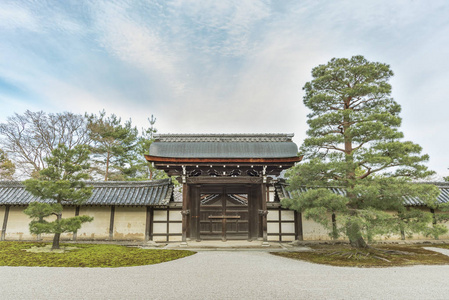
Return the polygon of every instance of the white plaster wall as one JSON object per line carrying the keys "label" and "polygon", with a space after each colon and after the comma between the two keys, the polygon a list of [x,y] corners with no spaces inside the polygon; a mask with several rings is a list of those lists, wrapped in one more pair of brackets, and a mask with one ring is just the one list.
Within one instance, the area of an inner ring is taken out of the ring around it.
{"label": "white plaster wall", "polygon": [[[288,210],[281,210],[281,218],[282,222],[281,224],[281,228],[279,228],[279,210],[269,210],[267,217],[267,221],[277,221],[275,222],[267,222],[267,232],[268,236],[267,237],[269,241],[280,241],[280,233],[284,234],[285,233],[290,233],[294,235],[288,236],[282,235],[282,241],[293,241],[295,238],[294,233],[295,235],[294,211]],[[291,221],[288,223],[283,223],[286,221]]]}
{"label": "white plaster wall", "polygon": [[[302,218],[303,232],[303,236],[304,240],[329,240],[331,239],[329,235],[329,230],[325,228],[320,224],[319,224],[312,220],[307,220],[306,218]],[[328,219],[331,219],[330,215]]]}
{"label": "white plaster wall", "polygon": [[[67,207],[63,207],[62,218],[67,218],[74,217],[75,215],[75,207],[73,206],[69,206]],[[52,241],[54,237],[54,234],[41,234],[39,238],[40,241]],[[60,239],[61,241],[72,240],[73,238],[73,234],[71,233],[62,233]],[[54,221],[56,218],[56,216],[50,216],[45,219],[48,221]]]}
{"label": "white plaster wall", "polygon": [[169,220],[172,221],[182,221],[182,217],[181,210],[170,210],[169,213]]}
{"label": "white plaster wall", "polygon": [[279,232],[279,223],[277,222],[271,222],[267,223],[267,233],[270,234],[278,234]]}
{"label": "white plaster wall", "polygon": [[[31,220],[28,215],[24,214],[23,211],[26,207],[24,206],[11,206],[9,212],[8,220],[6,229],[5,240],[32,240],[36,239],[36,235],[32,235],[29,231],[29,223]],[[3,225],[3,218],[2,223]]]}
{"label": "white plaster wall", "polygon": [[268,209],[267,220],[270,221],[278,221],[279,219],[279,211],[277,210],[272,210]]}
{"label": "white plaster wall", "polygon": [[[143,240],[145,232],[146,210],[144,207],[115,207],[114,239]],[[109,240],[110,206],[80,207],[80,215],[88,215],[94,217],[94,222],[83,224],[77,235],[77,239],[82,240]],[[28,225],[31,219],[22,212],[26,206],[11,206],[9,214],[5,237],[6,240],[36,240],[38,236],[30,235]],[[319,224],[311,220],[307,220],[303,217],[303,228],[304,240],[329,240],[329,231]],[[162,223],[153,223],[153,233],[167,234],[167,210],[154,210],[154,221],[165,221]],[[268,239],[271,241],[279,241],[279,222],[267,223]],[[169,232],[179,234],[182,232],[182,223],[169,223]],[[169,212],[169,217],[171,221],[182,221],[182,214],[177,210]],[[294,223],[282,223],[282,233],[294,233]],[[64,207],[63,213],[63,217],[71,217],[75,215],[75,207]],[[281,211],[283,220],[294,220],[294,211]],[[279,213],[278,210],[270,210],[267,216],[268,220],[278,220]],[[5,206],[0,206],[0,230],[3,223],[5,210]],[[402,238],[398,235],[386,236],[379,238],[382,240],[398,240]],[[425,239],[430,240],[432,239],[415,233],[412,239]],[[153,241],[166,241],[166,236],[154,236]],[[72,239],[72,234],[63,234],[61,238],[63,240]],[[174,236],[169,238],[169,241],[180,241],[182,236]],[[52,239],[53,235],[41,235],[42,239],[47,241]],[[283,236],[282,241],[293,240],[294,236]],[[449,239],[449,234],[440,237],[441,240],[445,239]],[[423,208],[424,211],[430,211],[426,208]],[[445,224],[449,228],[449,222]]]}
{"label": "white plaster wall", "polygon": [[113,236],[113,239],[118,240],[145,240],[146,213],[146,207],[121,207],[117,206],[115,209]]}
{"label": "white plaster wall", "polygon": [[286,223],[282,222],[281,225],[281,232],[284,233],[290,233],[294,234],[295,232],[295,224],[293,223]]}
{"label": "white plaster wall", "polygon": [[[426,237],[425,235],[421,234],[414,233],[412,237],[410,239],[406,234],[406,240],[433,240],[432,236]],[[379,240],[400,240],[402,236],[398,233],[399,234],[386,235],[380,237],[378,236],[374,239]],[[440,241],[441,240],[445,240],[449,239],[449,222],[447,223],[440,223],[440,225],[442,225],[448,228],[448,233],[444,235],[439,236]],[[425,212],[430,212],[430,208],[421,207],[416,208],[418,209]],[[434,214],[444,213],[446,212],[444,212],[436,210]],[[386,213],[393,215],[396,213],[390,211]],[[432,224],[430,221],[429,225],[431,228]]]}
{"label": "white plaster wall", "polygon": [[154,210],[153,216],[153,220],[156,221],[167,221],[167,210]]}
{"label": "white plaster wall", "polygon": [[275,190],[274,186],[269,186],[268,188],[269,192],[269,196],[268,201],[270,202],[274,202],[275,198]]}
{"label": "white plaster wall", "polygon": [[79,215],[87,215],[93,217],[94,219],[93,221],[88,223],[84,223],[80,230],[78,230],[77,236],[77,240],[102,240],[109,239],[109,228],[110,222],[111,206],[82,206],[80,209]]}
{"label": "white plaster wall", "polygon": [[169,241],[172,242],[181,242],[182,240],[182,236],[169,236]]}
{"label": "white plaster wall", "polygon": [[281,220],[284,221],[294,221],[294,211],[290,210],[281,210]]}
{"label": "white plaster wall", "polygon": [[164,223],[153,223],[153,233],[156,234],[166,234],[167,232],[167,224],[166,222]]}
{"label": "white plaster wall", "polygon": [[280,241],[279,235],[268,235],[267,238],[268,241]]}
{"label": "white plaster wall", "polygon": [[172,234],[182,234],[182,223],[169,223],[169,233]]}
{"label": "white plaster wall", "polygon": [[166,236],[153,236],[153,241],[156,242],[165,242],[167,241]]}
{"label": "white plaster wall", "polygon": [[282,241],[285,242],[293,241],[295,240],[295,236],[282,236]]}

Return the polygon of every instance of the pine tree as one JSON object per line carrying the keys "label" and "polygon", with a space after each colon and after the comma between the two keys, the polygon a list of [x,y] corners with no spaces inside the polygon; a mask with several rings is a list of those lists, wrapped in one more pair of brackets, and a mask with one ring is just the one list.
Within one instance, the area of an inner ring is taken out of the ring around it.
{"label": "pine tree", "polygon": [[150,125],[147,129],[142,129],[142,134],[139,140],[137,150],[137,161],[136,168],[137,170],[135,179],[148,180],[153,180],[166,178],[168,177],[164,171],[157,169],[147,162],[144,155],[148,154],[150,146],[154,141],[154,134],[158,131],[155,127],[156,119],[152,114],[151,118],[147,118]]}
{"label": "pine tree", "polygon": [[[83,180],[88,178],[87,172],[89,168],[87,161],[90,153],[87,146],[80,145],[76,146],[72,149],[68,149],[65,145],[61,144],[52,151],[50,156],[45,158],[47,167],[38,172],[38,178],[27,180],[23,182],[27,191],[41,199],[41,202],[32,202],[24,212],[33,219],[30,223],[30,232],[35,234],[46,233],[54,233],[52,249],[59,249],[60,234],[67,232],[74,232],[80,228],[82,223],[92,221],[94,218],[87,216],[78,216],[70,218],[62,218],[63,204],[71,204],[80,205],[90,197],[92,193],[92,187],[88,187]],[[56,216],[56,220],[52,221],[48,221],[44,219],[50,216]]]}
{"label": "pine tree", "polygon": [[136,150],[138,139],[138,131],[136,127],[132,127],[131,120],[126,121],[123,126],[120,118],[113,114],[108,118],[103,110],[98,116],[94,115],[85,115],[88,119],[88,128],[90,132],[90,136],[94,144],[91,150],[93,154],[95,163],[95,169],[98,173],[103,175],[105,181],[112,180],[123,180],[131,177],[135,177],[136,169],[135,165],[136,159]]}
{"label": "pine tree", "polygon": [[[434,185],[412,183],[412,180],[422,179],[434,173],[422,164],[428,160],[428,155],[420,155],[422,149],[419,145],[403,140],[403,134],[397,129],[401,126],[400,105],[391,98],[391,85],[387,82],[393,74],[388,65],[376,62],[369,62],[362,56],[355,56],[350,59],[333,59],[325,65],[320,65],[312,70],[313,79],[304,86],[304,104],[311,111],[308,117],[308,135],[300,149],[305,158],[304,162],[289,170],[287,174],[292,192],[302,187],[311,187],[307,192],[300,194],[296,193],[294,199],[284,201],[283,206],[303,212],[306,218],[310,218],[330,228],[327,214],[337,214],[338,233],[343,233],[348,237],[352,246],[362,248],[367,247],[366,239],[370,240],[373,236],[398,230],[401,217],[411,221],[421,221],[411,217],[405,218],[406,209],[403,203],[403,197],[418,197],[431,207],[435,207],[438,190]],[[328,187],[341,187],[346,193],[336,194],[331,192]],[[422,230],[422,226],[408,226],[406,230]],[[397,212],[394,216],[386,213],[387,210]]]}
{"label": "pine tree", "polygon": [[0,150],[0,180],[12,180],[16,169],[14,163],[10,160],[5,152],[1,149]]}

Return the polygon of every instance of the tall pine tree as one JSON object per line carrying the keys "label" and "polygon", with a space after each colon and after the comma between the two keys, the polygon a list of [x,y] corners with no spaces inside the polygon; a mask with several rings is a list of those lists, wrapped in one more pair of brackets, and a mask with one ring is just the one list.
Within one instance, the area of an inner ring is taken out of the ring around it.
{"label": "tall pine tree", "polygon": [[123,180],[134,177],[137,170],[136,166],[137,155],[136,151],[138,140],[138,132],[137,128],[132,126],[131,119],[122,124],[121,119],[113,114],[107,118],[104,110],[98,115],[85,115],[88,119],[88,125],[89,133],[94,145],[91,149],[94,159],[94,170],[98,173],[102,175],[105,181],[112,180]]}
{"label": "tall pine tree", "polygon": [[[435,205],[438,190],[435,186],[423,184],[414,184],[411,180],[422,179],[434,173],[422,164],[428,160],[428,155],[420,155],[422,147],[409,141],[404,141],[402,133],[398,130],[401,124],[400,105],[391,98],[391,86],[388,82],[393,73],[387,64],[367,61],[362,55],[349,58],[333,59],[325,65],[320,65],[312,70],[313,79],[304,86],[304,104],[311,111],[308,117],[308,135],[300,149],[305,158],[304,162],[289,170],[287,174],[290,184],[290,188],[294,191],[302,187],[311,187],[308,191],[302,194],[294,193],[294,199],[283,201],[284,206],[303,212],[305,216],[331,228],[327,215],[334,214],[338,217],[334,227],[333,236],[343,233],[348,237],[352,246],[362,248],[367,247],[366,239],[370,240],[374,235],[391,232],[400,229],[405,230],[405,224],[428,221],[416,218],[404,208],[403,197],[418,197],[431,207]],[[345,191],[345,195],[332,193],[328,187],[341,187]],[[423,226],[407,226],[407,230],[422,230]],[[397,213],[393,216],[384,212],[388,210]]]}
{"label": "tall pine tree", "polygon": [[[90,197],[92,193],[92,187],[86,186],[84,180],[88,178],[87,172],[89,168],[87,161],[89,157],[89,151],[87,146],[81,145],[77,145],[72,149],[68,149],[66,145],[60,144],[57,148],[52,151],[50,156],[45,158],[47,167],[38,172],[38,178],[30,179],[23,182],[27,191],[38,197],[43,201],[30,203],[29,207],[23,211],[33,219],[30,223],[30,232],[35,234],[48,233],[54,233],[52,249],[59,249],[60,234],[67,232],[74,232],[80,228],[82,223],[92,221],[94,218],[87,216],[78,216],[70,218],[62,218],[63,204],[80,205]],[[57,219],[51,222],[44,219],[54,215]]]}

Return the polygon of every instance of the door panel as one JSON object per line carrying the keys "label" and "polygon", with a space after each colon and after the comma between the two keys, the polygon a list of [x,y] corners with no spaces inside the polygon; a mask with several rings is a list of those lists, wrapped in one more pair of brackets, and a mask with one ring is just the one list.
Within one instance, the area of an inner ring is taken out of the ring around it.
{"label": "door panel", "polygon": [[248,207],[248,193],[227,193],[223,188],[221,193],[209,193],[211,194],[202,193],[200,200],[200,235],[201,239],[220,239],[224,240],[231,239],[247,239],[249,231],[248,216],[249,218]]}

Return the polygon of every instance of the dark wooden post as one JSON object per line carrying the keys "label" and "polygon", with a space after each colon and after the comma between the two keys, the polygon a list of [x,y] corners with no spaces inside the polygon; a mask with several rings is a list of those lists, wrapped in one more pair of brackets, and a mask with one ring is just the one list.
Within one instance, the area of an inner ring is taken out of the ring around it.
{"label": "dark wooden post", "polygon": [[[223,218],[222,221],[222,240],[224,243],[227,239],[226,230],[227,222],[226,218]],[[226,210],[226,187],[223,187],[221,196],[222,198],[222,214],[223,212],[223,215]]]}
{"label": "dark wooden post", "polygon": [[260,225],[260,220],[261,218],[259,214],[259,210],[261,205],[260,203],[261,199],[261,194],[260,196],[261,190],[260,185],[252,185],[250,190],[249,201],[249,223],[250,227],[249,228],[251,239],[258,239],[260,236],[260,230],[261,232]]}
{"label": "dark wooden post", "polygon": [[280,206],[278,209],[278,223],[279,237],[279,241],[282,242],[282,210]]}
{"label": "dark wooden post", "polygon": [[302,214],[300,212],[294,211],[295,230],[295,239],[301,241],[304,239],[303,234],[303,233]]}
{"label": "dark wooden post", "polygon": [[[79,216],[80,208],[80,206],[76,206],[75,209],[75,217],[78,216]],[[77,232],[76,230],[73,234],[72,240],[75,241],[76,241],[77,237]]]}
{"label": "dark wooden post", "polygon": [[182,202],[183,200],[182,207],[182,242],[185,243],[189,234],[189,205],[189,187],[187,183],[183,183],[182,192]]}
{"label": "dark wooden post", "polygon": [[254,235],[254,228],[253,230],[254,224],[254,198],[254,193],[252,187],[249,187],[248,190],[248,208],[249,212],[248,214],[249,218],[248,223],[248,232],[249,230],[248,236],[248,240],[251,241],[253,239]]}
{"label": "dark wooden post", "polygon": [[432,213],[432,219],[433,219],[432,223],[435,225],[437,223],[436,220],[435,210],[432,208],[430,208],[430,212]]}
{"label": "dark wooden post", "polygon": [[109,239],[112,240],[113,238],[114,221],[115,213],[115,206],[113,205],[111,205],[110,223],[109,230]]}
{"label": "dark wooden post", "polygon": [[200,238],[199,227],[199,223],[200,195],[201,185],[195,185],[190,188],[190,198],[189,202],[190,206],[190,235],[191,239],[196,239],[198,242]]}
{"label": "dark wooden post", "polygon": [[267,243],[267,212],[268,214],[267,208],[267,204],[268,194],[267,196],[268,191],[266,182],[262,183],[262,198],[261,196],[262,204],[262,209],[261,207],[262,213],[262,236],[264,244],[266,241]]}
{"label": "dark wooden post", "polygon": [[1,236],[0,240],[3,241],[5,240],[5,237],[7,225],[10,208],[10,205],[6,205],[5,208],[4,218],[2,228]]}
{"label": "dark wooden post", "polygon": [[250,185],[246,185],[247,189],[248,199],[248,241],[252,241],[253,235],[253,201],[253,195],[252,186]]}
{"label": "dark wooden post", "polygon": [[152,241],[153,239],[153,226],[154,210],[152,206],[147,206],[146,209],[146,217],[145,236],[145,241]]}
{"label": "dark wooden post", "polygon": [[167,214],[166,231],[167,235],[166,236],[166,241],[169,242],[170,238],[169,239],[170,233],[170,207],[167,207]]}

